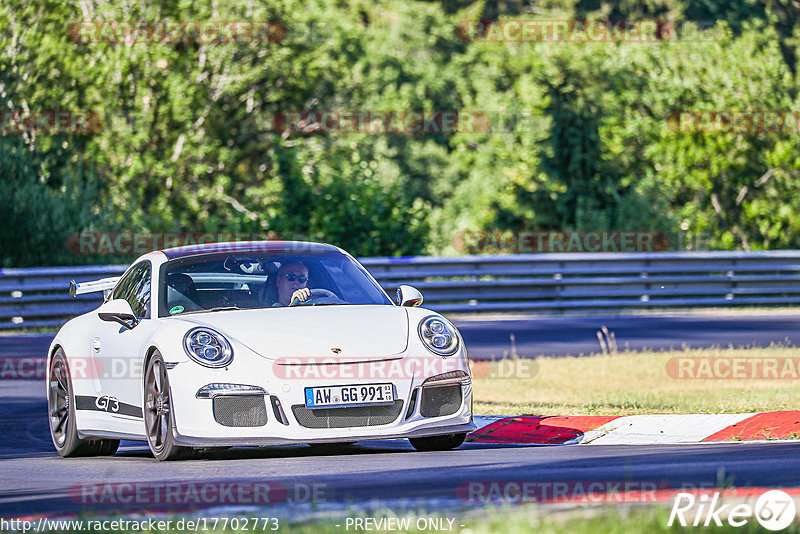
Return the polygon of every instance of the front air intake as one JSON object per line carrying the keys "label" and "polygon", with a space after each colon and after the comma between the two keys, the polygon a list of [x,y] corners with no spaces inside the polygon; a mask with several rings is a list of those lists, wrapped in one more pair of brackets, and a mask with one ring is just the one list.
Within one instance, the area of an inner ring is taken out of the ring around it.
{"label": "front air intake", "polygon": [[264,426],[267,422],[267,413],[265,400],[263,395],[218,395],[213,398],[213,411],[215,420],[221,425],[229,427],[253,427]]}
{"label": "front air intake", "polygon": [[451,385],[432,387],[423,387],[422,390],[420,414],[424,417],[437,417],[455,414],[461,406],[462,402],[462,391],[460,383]]}
{"label": "front air intake", "polygon": [[403,400],[397,400],[390,406],[373,406],[342,408],[307,409],[304,405],[292,405],[292,411],[299,424],[304,427],[317,429],[330,428],[340,428],[372,426],[389,424],[393,422],[400,416],[403,406]]}

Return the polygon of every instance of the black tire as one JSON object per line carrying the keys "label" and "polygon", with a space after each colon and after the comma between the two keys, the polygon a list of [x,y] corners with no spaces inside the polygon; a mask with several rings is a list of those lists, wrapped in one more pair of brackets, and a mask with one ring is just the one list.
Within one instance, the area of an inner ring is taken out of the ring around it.
{"label": "black tire", "polygon": [[52,357],[48,377],[48,416],[51,438],[58,453],[63,457],[70,457],[104,455],[114,455],[119,445],[119,440],[95,440],[79,439],[77,430],[75,414],[75,399],[67,360],[64,352],[60,347]]}
{"label": "black tire", "polygon": [[104,439],[97,442],[98,444],[98,450],[96,454],[99,456],[114,456],[118,449],[120,444],[120,440],[108,439]]}
{"label": "black tire", "polygon": [[155,350],[147,366],[144,385],[144,415],[145,433],[148,439],[148,444],[154,457],[160,461],[184,459],[192,454],[192,449],[188,447],[182,447],[174,445],[173,427],[173,417],[168,377],[163,359],[159,352]]}
{"label": "black tire", "polygon": [[418,451],[443,451],[455,449],[464,443],[466,437],[466,433],[453,434],[415,438],[409,438],[411,445]]}

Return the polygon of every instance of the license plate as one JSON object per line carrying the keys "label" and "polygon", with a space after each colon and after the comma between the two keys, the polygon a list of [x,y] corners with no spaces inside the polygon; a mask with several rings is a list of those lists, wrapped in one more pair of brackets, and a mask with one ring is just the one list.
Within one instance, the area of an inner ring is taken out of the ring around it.
{"label": "license plate", "polygon": [[365,385],[333,386],[327,387],[313,387],[305,388],[305,400],[306,408],[312,409],[317,408],[343,407],[373,405],[388,405],[394,402],[393,388],[392,384],[367,384]]}

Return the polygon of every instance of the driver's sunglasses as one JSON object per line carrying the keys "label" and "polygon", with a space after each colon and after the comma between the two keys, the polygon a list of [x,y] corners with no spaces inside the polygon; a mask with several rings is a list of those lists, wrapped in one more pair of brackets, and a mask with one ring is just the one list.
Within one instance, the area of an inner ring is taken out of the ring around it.
{"label": "driver's sunglasses", "polygon": [[306,276],[300,275],[296,275],[293,273],[286,273],[285,276],[288,282],[293,282],[296,280],[300,282],[302,284],[306,283],[308,281],[308,277]]}

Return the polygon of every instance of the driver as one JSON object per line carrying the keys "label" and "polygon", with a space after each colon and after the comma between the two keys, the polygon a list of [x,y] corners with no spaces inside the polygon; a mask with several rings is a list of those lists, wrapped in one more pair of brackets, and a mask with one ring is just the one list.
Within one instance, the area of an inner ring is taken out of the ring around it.
{"label": "driver", "polygon": [[282,265],[276,273],[276,283],[278,299],[272,306],[288,306],[296,297],[302,302],[307,301],[310,297],[310,291],[307,286],[308,282],[308,269],[301,262],[293,262]]}

